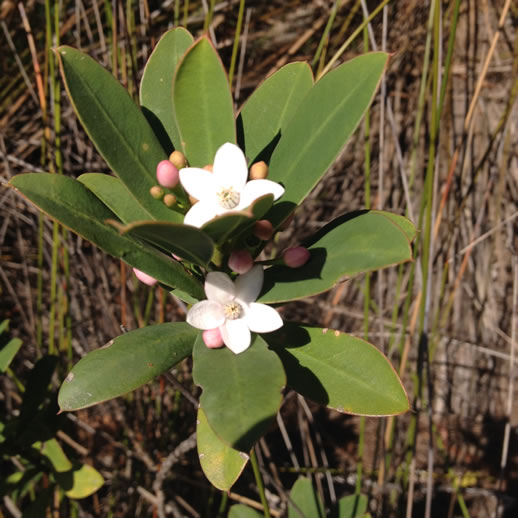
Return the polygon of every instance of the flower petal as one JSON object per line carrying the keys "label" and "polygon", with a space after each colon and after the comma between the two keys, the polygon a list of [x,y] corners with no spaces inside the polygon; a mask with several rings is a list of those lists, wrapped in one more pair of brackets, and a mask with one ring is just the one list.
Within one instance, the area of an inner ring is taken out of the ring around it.
{"label": "flower petal", "polygon": [[222,272],[209,272],[205,280],[204,289],[208,299],[218,302],[220,304],[224,305],[234,300],[235,290],[234,284],[228,275]]}
{"label": "flower petal", "polygon": [[248,307],[244,318],[250,330],[259,333],[265,333],[273,331],[283,326],[283,322],[278,312],[273,308],[267,305],[258,303],[251,303]]}
{"label": "flower petal", "polygon": [[235,282],[235,298],[247,304],[255,301],[260,294],[263,284],[264,276],[263,267],[260,265],[256,265],[245,274],[239,276]]}
{"label": "flower petal", "polygon": [[217,151],[214,160],[213,171],[214,179],[220,187],[232,187],[239,192],[242,190],[246,183],[248,174],[247,162],[243,152],[237,145],[230,143],[224,143]]}
{"label": "flower petal", "polygon": [[242,210],[248,207],[257,199],[262,196],[269,194],[273,194],[275,201],[284,194],[285,190],[281,185],[270,180],[263,179],[261,180],[252,180],[247,183],[246,184],[241,192],[239,205],[233,210]]}
{"label": "flower petal", "polygon": [[192,196],[198,200],[215,200],[218,186],[213,173],[203,169],[197,168],[184,168],[179,171],[180,177],[180,181],[185,190]]}
{"label": "flower petal", "polygon": [[227,320],[220,328],[221,335],[225,344],[230,350],[236,354],[241,353],[249,347],[251,342],[251,333],[244,319],[239,319],[235,320]]}
{"label": "flower petal", "polygon": [[189,225],[199,228],[204,224],[218,215],[218,211],[216,207],[212,204],[208,202],[199,201],[193,205],[185,215],[183,223]]}
{"label": "flower petal", "polygon": [[186,321],[193,327],[204,330],[217,328],[222,325],[225,321],[223,306],[217,302],[209,300],[205,300],[199,302],[192,306],[187,315]]}

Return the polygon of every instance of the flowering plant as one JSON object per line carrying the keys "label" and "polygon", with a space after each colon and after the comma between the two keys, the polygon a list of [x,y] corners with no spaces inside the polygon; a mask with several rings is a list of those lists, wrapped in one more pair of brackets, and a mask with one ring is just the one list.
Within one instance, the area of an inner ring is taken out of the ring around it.
{"label": "flowering plant", "polygon": [[276,308],[281,304],[322,293],[346,277],[411,260],[415,227],[404,217],[380,211],[363,211],[346,214],[327,224],[301,246],[285,251],[280,258],[264,258],[264,249],[270,239],[288,224],[293,213],[328,169],[368,109],[388,60],[387,53],[370,53],[343,64],[315,82],[309,66],[301,62],[286,65],[264,81],[235,115],[228,79],[218,55],[206,36],[195,41],[186,30],[178,28],[164,34],[147,63],[141,82],[139,107],[113,76],[85,54],[66,46],[56,50],[67,92],[83,126],[116,176],[88,172],[77,179],[53,174],[23,174],[12,179],[10,185],[58,221],[134,268],[139,279],[150,284],[157,282],[191,306],[185,322],[164,323],[127,332],[82,358],[73,368],[60,388],[59,405],[65,412],[87,407],[133,390],[192,354],[194,382],[202,388],[197,424],[199,459],[208,479],[219,489],[229,489],[242,471],[252,446],[268,430],[281,404],[282,390],[286,385],[315,402],[343,412],[365,415],[394,415],[408,410],[407,396],[398,377],[388,360],[374,346],[350,335],[283,321]]}

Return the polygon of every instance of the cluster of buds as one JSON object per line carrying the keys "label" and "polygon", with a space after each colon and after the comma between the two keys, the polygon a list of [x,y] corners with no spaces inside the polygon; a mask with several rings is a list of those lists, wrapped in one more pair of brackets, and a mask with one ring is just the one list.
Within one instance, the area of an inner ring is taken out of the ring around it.
{"label": "cluster of buds", "polygon": [[187,166],[185,155],[179,151],[173,151],[167,160],[163,160],[158,163],[156,170],[156,176],[158,183],[149,190],[152,197],[158,200],[162,200],[165,205],[169,208],[173,208],[177,202],[177,198],[173,193],[169,192],[177,187],[180,181],[179,170]]}

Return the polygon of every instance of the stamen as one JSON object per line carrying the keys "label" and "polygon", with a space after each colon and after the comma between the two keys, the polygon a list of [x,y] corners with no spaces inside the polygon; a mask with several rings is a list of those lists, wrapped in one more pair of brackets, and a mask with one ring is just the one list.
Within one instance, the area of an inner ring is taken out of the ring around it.
{"label": "stamen", "polygon": [[240,194],[231,187],[229,188],[224,188],[220,190],[217,194],[219,201],[220,206],[226,209],[232,209],[236,207],[239,203],[240,199]]}
{"label": "stamen", "polygon": [[230,302],[230,303],[226,305],[224,309],[224,313],[225,317],[229,320],[234,320],[239,318],[242,316],[243,312],[242,306],[235,302]]}

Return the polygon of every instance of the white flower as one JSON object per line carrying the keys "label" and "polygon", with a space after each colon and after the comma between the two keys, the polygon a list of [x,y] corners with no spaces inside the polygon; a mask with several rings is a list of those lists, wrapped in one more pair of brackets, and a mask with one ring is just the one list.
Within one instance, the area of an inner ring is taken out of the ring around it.
{"label": "white flower", "polygon": [[180,169],[180,181],[186,191],[199,201],[192,206],[185,216],[184,223],[198,228],[211,219],[226,212],[243,210],[250,206],[257,198],[272,193],[276,201],[284,192],[284,188],[278,183],[264,179],[247,181],[248,173],[246,158],[239,147],[231,143],[225,143],[217,151],[214,159],[213,172],[193,167]]}
{"label": "white flower", "polygon": [[251,332],[261,333],[274,331],[282,326],[283,322],[277,311],[269,306],[255,302],[262,288],[264,275],[262,265],[256,265],[248,272],[238,277],[234,283],[227,274],[220,272],[211,272],[207,275],[204,287],[207,299],[197,303],[189,310],[186,321],[194,327],[204,330],[219,328],[223,341],[227,347],[237,354],[242,352],[250,346],[251,340]]}

